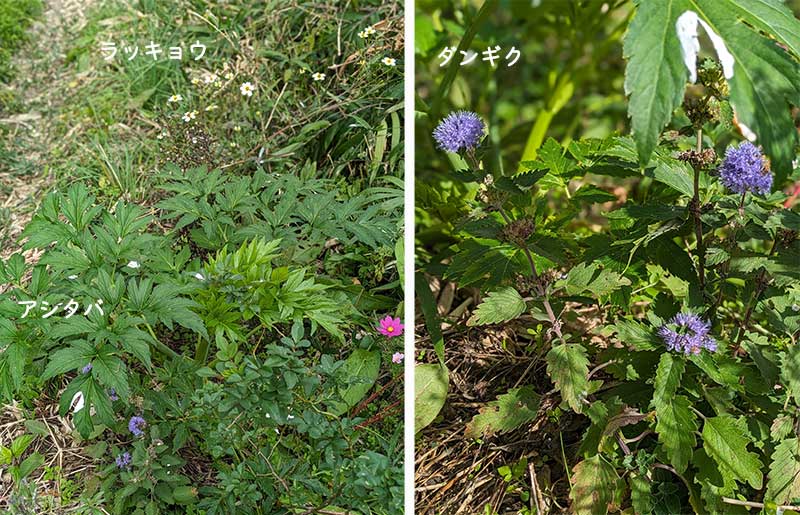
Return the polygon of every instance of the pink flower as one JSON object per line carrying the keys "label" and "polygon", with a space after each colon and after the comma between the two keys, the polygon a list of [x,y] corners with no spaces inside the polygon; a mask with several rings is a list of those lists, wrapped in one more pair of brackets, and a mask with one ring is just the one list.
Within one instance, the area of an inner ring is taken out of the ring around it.
{"label": "pink flower", "polygon": [[392,362],[396,364],[401,364],[404,358],[404,354],[400,352],[397,352],[392,355]]}
{"label": "pink flower", "polygon": [[387,316],[379,321],[379,327],[377,327],[378,331],[383,335],[391,338],[392,337],[401,336],[403,333],[404,327],[401,322],[400,318],[394,318],[390,316]]}

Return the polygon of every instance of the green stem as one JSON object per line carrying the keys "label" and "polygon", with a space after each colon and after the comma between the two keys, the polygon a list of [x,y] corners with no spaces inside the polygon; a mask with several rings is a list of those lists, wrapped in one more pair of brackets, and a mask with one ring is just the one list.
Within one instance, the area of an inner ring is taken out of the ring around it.
{"label": "green stem", "polygon": [[[700,167],[694,167],[694,193],[692,201],[692,213],[694,217],[694,225],[696,240],[696,252],[698,260],[698,278],[701,291],[705,288],[705,253],[703,239],[702,222],[700,216],[700,204],[699,187]],[[702,149],[702,129],[697,129],[697,138],[696,151],[699,153]]]}
{"label": "green stem", "polygon": [[145,324],[150,334],[153,339],[153,346],[164,354],[173,358],[181,358],[186,359],[185,356],[180,355],[160,341],[156,336],[154,331],[151,325],[146,322]]}
{"label": "green stem", "polygon": [[[767,272],[763,267],[756,279],[756,286],[751,297],[748,302],[744,319],[739,329],[735,343],[735,352],[738,352],[740,348],[741,342],[749,326],[753,312],[762,293],[766,290],[767,282],[766,276]],[[768,257],[772,257],[777,249],[779,240],[775,239]]]}
{"label": "green stem", "polygon": [[[561,330],[561,324],[558,320],[550,303],[546,288],[539,279],[540,279],[534,260],[530,251],[525,244],[521,244],[520,247],[524,253],[527,259],[534,279],[537,283],[537,293],[541,296],[544,307],[552,328],[556,335],[562,343],[566,343]],[[498,207],[498,211],[501,215],[507,224],[511,223],[510,217],[505,212],[502,207]]]}
{"label": "green stem", "polygon": [[199,366],[204,366],[207,360],[208,356],[209,342],[203,338],[199,333],[198,335],[198,341],[196,346],[195,357],[195,363]]}

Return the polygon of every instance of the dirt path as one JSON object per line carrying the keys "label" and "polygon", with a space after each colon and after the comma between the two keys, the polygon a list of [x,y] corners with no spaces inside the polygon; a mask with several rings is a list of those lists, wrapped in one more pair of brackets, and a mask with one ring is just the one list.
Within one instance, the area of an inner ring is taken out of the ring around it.
{"label": "dirt path", "polygon": [[63,90],[67,88],[73,73],[65,63],[70,35],[79,32],[86,23],[85,12],[91,1],[69,0],[45,0],[42,18],[34,22],[28,32],[32,37],[14,57],[16,76],[9,85],[0,85],[0,93],[5,98],[14,98],[8,105],[0,104],[0,123],[7,132],[0,144],[0,258],[6,258],[20,249],[16,240],[34,212],[42,196],[54,181],[50,168],[54,145],[59,139],[53,121],[59,116],[64,100]]}

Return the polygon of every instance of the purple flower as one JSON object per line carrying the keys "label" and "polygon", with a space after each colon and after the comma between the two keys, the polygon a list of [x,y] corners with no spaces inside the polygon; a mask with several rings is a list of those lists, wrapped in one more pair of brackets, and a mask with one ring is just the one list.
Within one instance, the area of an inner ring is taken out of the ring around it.
{"label": "purple flower", "polygon": [[81,370],[83,374],[88,374],[92,369],[93,368],[91,363],[87,363]]}
{"label": "purple flower", "polygon": [[131,462],[131,456],[129,452],[125,452],[117,456],[115,460],[116,461],[116,465],[119,469],[123,469],[129,467]]}
{"label": "purple flower", "polygon": [[115,388],[110,388],[107,393],[111,401],[115,402],[115,401],[119,400],[119,397],[116,392]]}
{"label": "purple flower", "polygon": [[452,152],[457,152],[462,149],[472,149],[476,147],[484,135],[484,123],[475,112],[459,111],[450,114],[437,126],[433,133],[433,137],[437,142],[440,149]]}
{"label": "purple flower", "polygon": [[129,431],[135,435],[133,436],[140,436],[144,433],[143,429],[147,424],[144,418],[137,416],[133,416],[130,420],[128,425]]}
{"label": "purple flower", "polygon": [[726,189],[739,194],[743,194],[749,191],[762,194],[768,194],[771,190],[773,179],[772,174],[768,167],[760,148],[746,140],[737,147],[730,146],[726,151],[725,157],[719,169],[720,180]]}
{"label": "purple flower", "polygon": [[710,323],[703,320],[697,315],[692,313],[679,313],[658,330],[658,334],[664,341],[668,350],[682,352],[687,355],[692,354],[700,354],[702,347],[712,352],[717,350],[717,344],[713,337],[709,336],[710,328]]}

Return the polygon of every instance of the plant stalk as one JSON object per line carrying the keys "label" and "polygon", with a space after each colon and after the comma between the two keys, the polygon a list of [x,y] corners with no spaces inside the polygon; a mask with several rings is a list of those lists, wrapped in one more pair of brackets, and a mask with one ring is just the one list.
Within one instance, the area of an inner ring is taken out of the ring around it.
{"label": "plant stalk", "polygon": [[[705,252],[703,238],[702,223],[700,215],[701,210],[700,205],[699,185],[700,171],[699,166],[694,166],[694,177],[693,188],[694,194],[691,203],[691,209],[694,219],[694,225],[696,240],[696,252],[698,260],[698,278],[701,291],[705,289]],[[696,151],[699,153],[702,149],[702,129],[697,129],[697,136]]]}
{"label": "plant stalk", "polygon": [[[739,329],[735,343],[735,348],[734,352],[738,353],[741,347],[741,342],[749,326],[752,315],[755,308],[760,297],[766,289],[767,285],[766,275],[767,271],[763,267],[756,279],[756,287],[751,298],[749,299],[745,314],[745,317]],[[776,251],[778,246],[778,240],[773,240],[773,244],[768,256],[772,257]]]}

